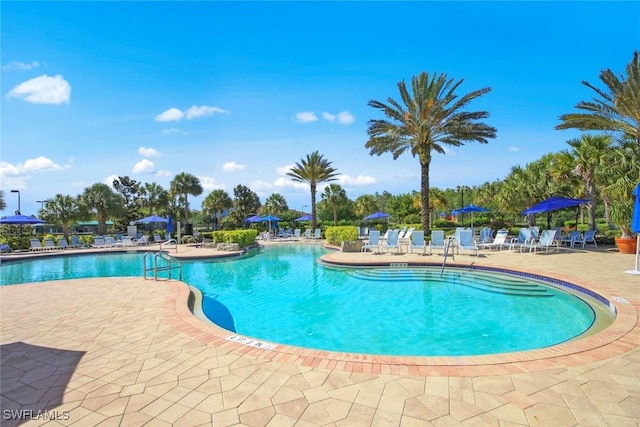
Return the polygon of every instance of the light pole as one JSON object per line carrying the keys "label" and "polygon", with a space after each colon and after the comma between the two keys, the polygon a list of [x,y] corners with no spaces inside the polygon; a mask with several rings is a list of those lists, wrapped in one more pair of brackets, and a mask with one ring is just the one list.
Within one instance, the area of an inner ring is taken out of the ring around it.
{"label": "light pole", "polygon": [[[44,200],[39,200],[35,202],[37,203],[41,203],[41,208],[40,215],[38,216],[42,216],[44,209]],[[40,224],[41,232],[42,237],[44,233],[44,224]]]}
{"label": "light pole", "polygon": [[[458,186],[457,189],[459,193],[460,191],[461,197],[461,204],[460,208],[462,209],[464,206],[464,190],[469,188],[466,186]],[[460,214],[461,218],[461,221],[464,227],[464,213],[462,213]]]}
{"label": "light pole", "polygon": [[[18,190],[11,190],[11,193],[17,193],[18,195],[18,210],[16,211],[16,215],[21,215],[21,198],[20,191]],[[19,230],[19,234],[21,238],[22,236],[22,226],[20,223]]]}
{"label": "light pole", "polygon": [[302,214],[305,214],[305,210],[303,210],[309,206],[307,205],[303,205],[302,208]]}
{"label": "light pole", "polygon": [[20,191],[18,190],[11,190],[11,193],[17,193],[18,195],[18,209],[15,213],[17,214],[15,215],[21,215],[21,198]]}

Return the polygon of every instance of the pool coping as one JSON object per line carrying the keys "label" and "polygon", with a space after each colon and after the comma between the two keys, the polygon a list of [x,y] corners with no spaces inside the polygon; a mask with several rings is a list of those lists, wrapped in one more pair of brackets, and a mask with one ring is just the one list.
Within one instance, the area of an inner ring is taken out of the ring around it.
{"label": "pool coping", "polygon": [[[300,364],[305,366],[373,374],[466,376],[510,374],[568,367],[603,360],[635,348],[640,340],[640,330],[637,326],[639,317],[632,304],[618,301],[607,295],[616,295],[612,289],[566,275],[554,274],[554,278],[582,287],[605,297],[616,310],[617,316],[611,326],[591,336],[541,349],[489,355],[465,356],[388,356],[318,350],[259,340],[223,329],[197,315],[198,296],[199,292],[184,282],[166,281],[171,290],[171,296],[167,298],[164,308],[165,317],[178,329],[205,342],[275,361]],[[377,261],[352,263],[327,260],[326,253],[320,260],[336,266],[369,266],[390,265]],[[267,350],[254,346],[256,342],[276,345],[273,349]],[[408,261],[407,266],[422,266],[435,264],[418,261]],[[234,336],[245,337],[249,345],[228,340]],[[541,276],[536,272],[518,268],[517,272]],[[502,266],[483,265],[483,267],[505,270]],[[453,262],[453,266],[468,267],[468,264]]]}

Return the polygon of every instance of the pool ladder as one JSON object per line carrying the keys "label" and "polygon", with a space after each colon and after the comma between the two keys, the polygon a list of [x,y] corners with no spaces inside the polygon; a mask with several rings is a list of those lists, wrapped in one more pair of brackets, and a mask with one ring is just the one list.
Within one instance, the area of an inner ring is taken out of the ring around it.
{"label": "pool ladder", "polygon": [[[445,243],[444,249],[444,253],[443,264],[442,264],[440,276],[442,277],[446,262],[449,251],[449,250],[454,242],[455,241],[451,239],[447,239]],[[455,261],[455,254],[456,253],[452,252],[452,256]]]}
{"label": "pool ladder", "polygon": [[[144,277],[146,280],[148,277],[148,273],[153,272],[153,276],[154,280],[158,280],[158,272],[168,271],[169,275],[168,280],[172,279],[172,273],[174,270],[178,270],[179,274],[178,280],[182,280],[182,265],[181,261],[165,252],[161,251],[153,253],[149,252],[145,252],[143,261]],[[151,265],[149,265],[148,260],[149,256],[153,256]]]}

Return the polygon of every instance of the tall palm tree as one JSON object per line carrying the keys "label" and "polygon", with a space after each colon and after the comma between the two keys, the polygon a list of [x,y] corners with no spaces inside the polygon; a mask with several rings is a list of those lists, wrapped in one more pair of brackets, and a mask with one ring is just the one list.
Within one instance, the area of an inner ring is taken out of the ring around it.
{"label": "tall palm tree", "polygon": [[6,209],[6,203],[4,195],[4,191],[0,190],[0,211],[2,211]]}
{"label": "tall palm tree", "polygon": [[609,69],[602,70],[599,77],[601,81],[606,87],[605,89],[598,88],[585,81],[581,83],[595,92],[597,97],[590,101],[581,101],[574,107],[584,112],[560,115],[560,119],[563,123],[556,126],[557,130],[568,129],[612,131],[633,139],[640,145],[640,52],[634,51],[632,60],[626,65],[626,81],[623,75],[618,75]]}
{"label": "tall palm tree", "polygon": [[602,134],[600,135],[592,135],[586,134],[579,138],[572,139],[566,142],[571,148],[559,152],[554,163],[555,174],[559,179],[568,178],[573,175],[579,178],[584,186],[584,193],[586,198],[590,200],[586,205],[589,218],[589,226],[591,230],[596,230],[596,218],[595,214],[596,200],[598,196],[599,184],[598,179],[601,175],[597,172],[604,167],[604,160],[611,147],[612,141],[610,136]]}
{"label": "tall palm tree", "polygon": [[421,169],[421,188],[422,224],[425,234],[430,233],[429,224],[430,209],[429,190],[430,185],[429,172],[433,151],[444,154],[446,146],[460,146],[469,141],[487,143],[488,139],[496,137],[496,129],[480,121],[490,116],[487,111],[466,111],[465,107],[473,100],[489,92],[491,88],[484,88],[459,96],[455,92],[464,80],[455,81],[448,78],[446,74],[433,75],[423,72],[411,78],[410,92],[404,81],[398,83],[401,103],[389,97],[386,103],[374,100],[369,101],[368,105],[381,111],[387,119],[369,121],[367,130],[369,138],[365,146],[369,149],[371,155],[380,155],[389,151],[395,159],[408,150],[414,157],[418,157]]}
{"label": "tall palm tree", "polygon": [[155,182],[147,183],[140,187],[140,193],[146,200],[147,204],[149,208],[149,215],[153,215],[155,208],[167,204],[168,194],[166,190],[162,186]]}
{"label": "tall palm tree", "polygon": [[204,191],[199,178],[189,173],[182,172],[174,177],[170,184],[172,192],[176,195],[180,195],[182,197],[182,201],[184,205],[184,224],[188,224],[189,212],[188,195],[199,196]]}
{"label": "tall palm tree", "polygon": [[357,197],[354,203],[354,210],[357,217],[361,219],[379,210],[378,204],[374,195],[369,194],[365,194]]}
{"label": "tall palm tree", "polygon": [[225,209],[230,209],[233,205],[233,201],[230,196],[227,192],[221,189],[217,189],[208,194],[203,202],[202,206],[204,211],[208,213],[214,213],[216,220],[216,229],[220,229],[220,225],[222,217],[222,214]]}
{"label": "tall palm tree", "polygon": [[63,234],[65,239],[69,240],[69,224],[80,218],[80,211],[77,199],[69,195],[56,194],[53,198],[45,201],[44,205],[44,209],[41,215],[43,219],[50,223],[58,223],[62,224]]}
{"label": "tall palm tree", "polygon": [[79,202],[81,206],[81,211],[86,216],[93,214],[97,215],[98,225],[98,234],[102,235],[106,234],[106,221],[110,215],[116,215],[124,212],[124,198],[112,190],[107,184],[101,183],[96,183],[89,187],[85,188],[83,192],[80,196]]}
{"label": "tall palm tree", "polygon": [[274,193],[266,199],[264,206],[264,212],[267,214],[279,215],[288,210],[289,208],[285,198],[281,195],[277,193]]}
{"label": "tall palm tree", "polygon": [[340,185],[336,184],[329,184],[321,195],[321,198],[332,208],[334,223],[334,225],[337,225],[337,211],[338,207],[347,203],[348,199],[345,191]]}
{"label": "tall palm tree", "polygon": [[295,166],[291,168],[287,175],[297,182],[309,183],[310,187],[311,197],[312,221],[311,226],[313,230],[317,227],[316,208],[316,198],[317,184],[336,180],[337,170],[331,166],[333,164],[316,151],[315,151],[299,162],[296,162]]}

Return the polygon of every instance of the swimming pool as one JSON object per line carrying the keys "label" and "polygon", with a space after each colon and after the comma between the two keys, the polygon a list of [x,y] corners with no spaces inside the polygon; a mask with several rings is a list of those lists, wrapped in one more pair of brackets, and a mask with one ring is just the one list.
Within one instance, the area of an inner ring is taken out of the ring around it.
{"label": "swimming pool", "polygon": [[[392,355],[453,356],[504,353],[546,347],[566,341],[585,333],[595,322],[597,302],[575,296],[537,281],[526,282],[524,278],[447,268],[444,274],[445,282],[439,282],[439,271],[421,268],[379,268],[373,269],[327,268],[316,261],[325,251],[318,245],[293,245],[264,248],[258,255],[222,262],[184,261],[183,280],[203,292],[203,310],[212,321],[231,331],[258,339],[303,347],[345,352]],[[3,284],[85,277],[114,276],[141,276],[142,254],[111,254],[76,257],[52,257],[25,262],[4,263],[0,269]]]}

